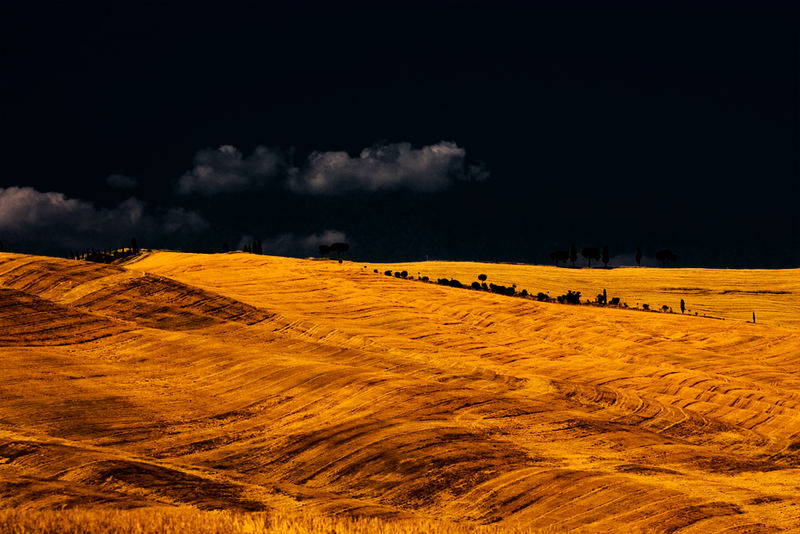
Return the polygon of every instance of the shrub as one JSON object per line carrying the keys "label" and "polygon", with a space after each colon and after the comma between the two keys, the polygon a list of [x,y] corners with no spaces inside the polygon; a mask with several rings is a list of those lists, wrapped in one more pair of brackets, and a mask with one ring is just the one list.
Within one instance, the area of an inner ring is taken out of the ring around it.
{"label": "shrub", "polygon": [[577,291],[574,292],[570,290],[565,294],[557,297],[558,303],[576,304],[580,304],[580,300],[581,292]]}
{"label": "shrub", "polygon": [[519,293],[520,295],[520,296],[524,298],[528,296],[528,293],[526,289],[524,289]]}
{"label": "shrub", "polygon": [[489,291],[489,289],[488,285],[484,282],[483,283],[482,281],[481,286],[484,291]]}
{"label": "shrub", "polygon": [[648,311],[650,310],[650,308],[648,304],[643,304],[642,306],[643,310]]}
{"label": "shrub", "polygon": [[490,291],[499,294],[510,296],[515,296],[515,287],[508,287],[500,285],[494,284],[489,284]]}
{"label": "shrub", "polygon": [[471,288],[475,290],[481,290],[482,288],[480,283],[476,281],[471,284]]}
{"label": "shrub", "polygon": [[428,276],[424,276],[420,279],[424,282],[429,282],[429,278]]}
{"label": "shrub", "polygon": [[388,276],[392,276],[392,271],[390,270],[386,270],[384,273],[384,275]]}
{"label": "shrub", "polygon": [[538,301],[542,302],[546,302],[550,300],[550,296],[548,294],[541,292],[539,292],[536,297]]}
{"label": "shrub", "polygon": [[610,305],[619,306],[620,304],[620,298],[618,297],[613,297],[610,302]]}
{"label": "shrub", "polygon": [[405,270],[403,270],[400,274],[402,278],[407,278],[408,276],[408,272]]}
{"label": "shrub", "polygon": [[373,271],[374,273],[378,273],[379,272],[378,269],[374,269]]}

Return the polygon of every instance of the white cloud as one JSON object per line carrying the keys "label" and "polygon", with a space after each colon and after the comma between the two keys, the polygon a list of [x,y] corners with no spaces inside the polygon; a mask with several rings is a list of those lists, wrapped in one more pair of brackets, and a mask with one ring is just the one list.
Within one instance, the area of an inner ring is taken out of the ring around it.
{"label": "white cloud", "polygon": [[193,169],[183,174],[178,180],[177,191],[183,194],[197,193],[208,195],[246,191],[260,188],[274,180],[280,180],[286,188],[296,193],[313,194],[338,194],[354,191],[409,190],[420,192],[437,192],[449,189],[456,180],[486,180],[489,175],[483,164],[467,164],[465,160],[466,151],[452,142],[441,142],[415,149],[410,143],[382,143],[363,149],[356,158],[343,151],[323,151],[313,152],[302,167],[290,167],[291,156],[278,150],[260,146],[247,158],[236,148],[226,144],[216,149],[203,149],[195,155]]}
{"label": "white cloud", "polygon": [[206,149],[198,151],[194,159],[194,168],[182,175],[178,181],[178,192],[182,194],[198,193],[211,196],[218,193],[242,191],[262,187],[285,169],[285,157],[279,150],[258,146],[250,156],[244,157],[240,151],[231,145],[223,145],[216,149]]}
{"label": "white cloud", "polygon": [[465,150],[452,142],[443,141],[417,149],[409,143],[381,144],[362,150],[358,157],[351,157],[344,151],[328,152],[315,152],[310,155],[304,169],[293,169],[287,184],[289,189],[299,193],[322,194],[338,194],[356,190],[370,191],[406,189],[421,192],[434,192],[448,190],[456,179],[482,180],[488,178],[488,172],[481,166],[465,165]]}
{"label": "white cloud", "polygon": [[126,189],[130,189],[134,188],[138,186],[138,180],[134,177],[132,177],[120,174],[111,174],[106,178],[106,182],[108,186],[116,188]]}
{"label": "white cloud", "polygon": [[184,235],[204,230],[209,224],[198,214],[178,207],[157,213],[148,213],[144,203],[133,197],[110,209],[97,208],[90,202],[72,198],[57,192],[41,192],[29,187],[0,188],[0,239],[25,245],[31,245],[38,249],[74,249],[92,247],[119,246],[125,244],[134,236],[139,236],[139,242],[156,240],[166,235]]}

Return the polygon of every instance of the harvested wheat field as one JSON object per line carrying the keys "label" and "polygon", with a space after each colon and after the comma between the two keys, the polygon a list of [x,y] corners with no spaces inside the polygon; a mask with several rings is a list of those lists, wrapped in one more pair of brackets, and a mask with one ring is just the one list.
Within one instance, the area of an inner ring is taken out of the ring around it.
{"label": "harvested wheat field", "polygon": [[[144,530],[167,532],[518,532],[538,531],[757,532],[800,531],[800,272],[668,269],[583,269],[441,262],[388,265],[283,258],[236,253],[210,255],[152,252],[122,267],[16,254],[0,254],[0,527],[7,532]],[[406,269],[411,276],[451,277],[469,285],[482,272],[492,282],[555,296],[571,288],[592,299],[604,289],[628,304],[677,309],[680,298],[687,300],[687,315],[550,303],[384,276],[386,270]]]}

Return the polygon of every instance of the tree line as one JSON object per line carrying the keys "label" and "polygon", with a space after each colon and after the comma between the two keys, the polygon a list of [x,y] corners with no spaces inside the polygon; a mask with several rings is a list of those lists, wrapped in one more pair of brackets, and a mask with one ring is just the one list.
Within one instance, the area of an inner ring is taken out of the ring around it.
{"label": "tree line", "polygon": [[[547,293],[541,292],[536,293],[527,291],[526,289],[518,290],[516,284],[509,286],[491,283],[487,283],[487,274],[478,274],[478,280],[470,284],[466,284],[454,278],[441,278],[434,280],[420,274],[417,278],[418,281],[450,287],[482,291],[508,296],[536,300],[540,302],[580,305],[610,306],[628,309],[639,309],[638,305],[632,308],[618,297],[609,298],[606,288],[593,299],[586,299],[582,301],[582,295],[580,291],[569,290],[564,294],[553,297]],[[410,280],[414,280],[414,276],[410,276],[406,270],[394,272],[390,270],[386,270],[382,273],[386,276]],[[666,304],[657,309],[653,309],[647,304],[642,304],[640,309],[644,311],[660,311],[664,313],[673,313],[672,307]],[[686,302],[681,298],[679,306],[681,314],[686,313]],[[375,274],[379,273],[379,269],[372,269]],[[753,313],[753,323],[755,323],[755,313]],[[699,314],[695,312],[695,317]]]}
{"label": "tree line", "polygon": [[131,241],[130,247],[97,250],[93,248],[80,251],[75,251],[71,252],[66,256],[70,259],[100,263],[111,263],[117,260],[125,259],[139,254],[141,250],[135,237]]}
{"label": "tree line", "polygon": [[[610,260],[608,245],[601,247],[585,247],[581,249],[581,255],[586,261],[588,266],[592,267],[592,260],[598,262],[602,261],[604,268],[607,268]],[[560,262],[566,263],[567,261],[571,262],[572,267],[574,267],[578,258],[578,250],[574,242],[568,250],[556,250],[549,253],[549,257],[558,267]],[[672,251],[668,249],[663,249],[656,252],[656,259],[661,263],[662,267],[677,262],[677,255]],[[635,255],[636,264],[640,267],[643,256],[641,249],[637,247]]]}

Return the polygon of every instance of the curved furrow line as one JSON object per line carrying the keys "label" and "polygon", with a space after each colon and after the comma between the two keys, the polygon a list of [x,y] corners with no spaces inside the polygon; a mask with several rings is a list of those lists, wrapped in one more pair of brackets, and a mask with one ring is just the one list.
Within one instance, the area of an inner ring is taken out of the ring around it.
{"label": "curved furrow line", "polygon": [[[216,491],[220,506],[237,507],[239,485],[249,483],[247,499],[266,503],[277,481],[286,500],[301,499],[318,509],[379,510],[547,528],[610,530],[621,520],[641,530],[720,529],[728,525],[791,525],[791,468],[800,464],[798,363],[790,357],[797,343],[783,330],[766,326],[599,308],[562,306],[389,278],[346,263],[281,259],[240,254],[197,256],[155,252],[129,270],[57,260],[42,260],[23,268],[26,258],[0,255],[0,284],[23,284],[78,313],[101,313],[132,330],[78,350],[68,347],[0,348],[0,425],[21,425],[41,434],[81,440],[118,456],[83,458],[70,472],[69,460],[17,459],[1,468],[39,477],[53,471],[117,499],[140,492],[154,499],[211,506]],[[20,329],[57,328],[63,323],[17,318]],[[160,469],[181,471],[236,486],[214,486]],[[498,270],[512,267],[484,265],[491,279],[503,283]],[[251,324],[249,317],[266,309],[271,317]],[[168,459],[155,468],[141,457]],[[193,483],[201,489],[194,497],[186,492]],[[773,500],[746,504],[766,494]]]}
{"label": "curved furrow line", "polygon": [[77,311],[13,289],[0,288],[0,346],[23,346],[60,345],[84,343],[122,333],[129,329],[122,324],[97,316]]}

